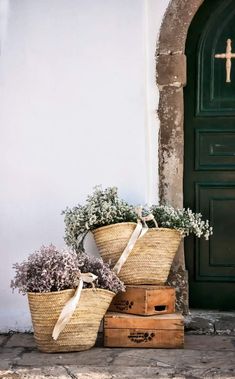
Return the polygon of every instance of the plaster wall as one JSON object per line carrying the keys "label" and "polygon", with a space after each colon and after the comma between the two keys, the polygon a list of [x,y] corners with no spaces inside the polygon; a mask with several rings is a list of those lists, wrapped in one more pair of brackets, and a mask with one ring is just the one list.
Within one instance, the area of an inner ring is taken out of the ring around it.
{"label": "plaster wall", "polygon": [[[62,209],[82,201],[95,184],[118,185],[122,197],[137,203],[156,202],[158,190],[157,165],[157,139],[158,123],[156,117],[158,95],[155,82],[155,54],[157,37],[163,15],[169,0],[0,0],[0,152],[0,241],[1,256],[0,273],[0,333],[12,330],[22,331],[32,329],[26,299],[16,293],[12,294],[9,285],[13,274],[12,264],[23,259],[30,253],[43,244],[53,243],[60,247],[64,246],[63,237],[63,219],[60,214]],[[87,248],[95,253],[94,241],[89,241]]]}

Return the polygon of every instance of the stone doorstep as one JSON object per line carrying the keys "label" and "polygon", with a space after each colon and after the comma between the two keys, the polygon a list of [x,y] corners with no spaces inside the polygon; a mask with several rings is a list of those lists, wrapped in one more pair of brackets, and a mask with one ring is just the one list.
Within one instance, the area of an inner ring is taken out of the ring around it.
{"label": "stone doorstep", "polygon": [[235,312],[225,312],[206,310],[190,310],[189,314],[185,316],[185,330],[186,334],[195,334],[204,335],[202,334],[210,335],[214,334],[217,335],[226,335],[235,336]]}

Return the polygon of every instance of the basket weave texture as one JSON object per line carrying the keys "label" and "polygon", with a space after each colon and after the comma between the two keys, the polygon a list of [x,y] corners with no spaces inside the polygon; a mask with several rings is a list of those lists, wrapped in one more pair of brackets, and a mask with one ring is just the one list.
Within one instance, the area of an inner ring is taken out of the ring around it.
{"label": "basket weave texture", "polygon": [[58,352],[79,351],[86,350],[94,346],[101,321],[109,306],[115,294],[110,291],[102,289],[83,289],[81,295],[78,306],[69,322],[56,341],[52,337],[52,331],[66,302],[74,295],[75,289],[62,290],[64,291],[44,293],[28,293],[28,298],[34,330],[34,337],[39,350],[45,352]]}
{"label": "basket weave texture", "polygon": [[[162,228],[150,228],[144,236],[138,239],[126,262],[124,264],[118,276],[126,284],[163,284],[166,282],[175,254],[177,251],[181,240],[181,236],[180,232],[174,229]],[[105,262],[111,262],[111,265],[114,266],[125,248],[136,226],[136,223],[119,223],[98,228],[92,231],[100,254]]]}

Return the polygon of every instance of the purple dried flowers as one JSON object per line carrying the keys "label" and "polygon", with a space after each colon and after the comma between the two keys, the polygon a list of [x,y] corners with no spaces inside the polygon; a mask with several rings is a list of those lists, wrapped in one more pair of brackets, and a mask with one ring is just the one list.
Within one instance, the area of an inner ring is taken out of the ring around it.
{"label": "purple dried flowers", "polygon": [[[110,268],[108,264],[104,263],[102,259],[91,257],[84,253],[80,253],[78,256],[79,262],[81,264],[80,268],[81,272],[91,272],[99,277],[98,278],[96,283],[96,287],[101,288],[107,289],[116,293],[125,291],[125,287],[124,285],[117,276]],[[84,287],[88,285],[84,284]]]}
{"label": "purple dried flowers", "polygon": [[14,280],[10,283],[13,289],[18,288],[19,292],[24,294],[27,292],[49,292],[58,291],[71,288],[75,288],[78,284],[80,273],[79,263],[75,252],[59,250],[53,245],[49,245],[48,247],[43,246],[37,251],[29,255],[28,259],[19,264],[19,263],[14,264],[13,267],[16,272]]}
{"label": "purple dried flowers", "polygon": [[[28,292],[50,292],[63,290],[71,288],[76,288],[78,284],[81,272],[91,272],[98,276],[97,283],[95,283],[96,287],[107,289],[116,293],[124,290],[124,285],[118,278],[115,273],[111,271],[109,267],[100,259],[95,259],[83,254],[78,254],[72,251],[60,250],[51,245],[47,247],[43,246],[37,251],[29,255],[28,259],[23,261],[24,262],[14,264],[15,274],[14,280],[11,281],[11,286],[13,290],[18,288],[19,292],[25,294]],[[90,285],[84,284],[84,288]]]}

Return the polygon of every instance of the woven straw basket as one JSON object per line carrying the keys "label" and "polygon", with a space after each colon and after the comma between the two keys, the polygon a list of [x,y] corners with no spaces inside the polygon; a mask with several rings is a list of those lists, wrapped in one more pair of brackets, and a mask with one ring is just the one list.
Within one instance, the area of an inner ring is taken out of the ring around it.
{"label": "woven straw basket", "polygon": [[101,289],[86,289],[82,290],[80,301],[78,306],[69,322],[56,341],[52,337],[52,331],[64,305],[74,295],[75,289],[70,289],[57,292],[41,293],[28,293],[28,298],[34,330],[34,337],[39,350],[45,352],[58,352],[79,351],[86,350],[94,346],[101,321],[109,306],[115,294],[107,290]]}
{"label": "woven straw basket", "polygon": [[[181,233],[173,229],[161,228],[150,228],[144,236],[138,239],[126,262],[124,264],[118,276],[126,284],[163,284],[166,282],[175,254],[178,249],[181,239]],[[125,248],[136,226],[136,223],[119,223],[98,228],[92,231],[100,254],[105,262],[110,262],[114,266]]]}

